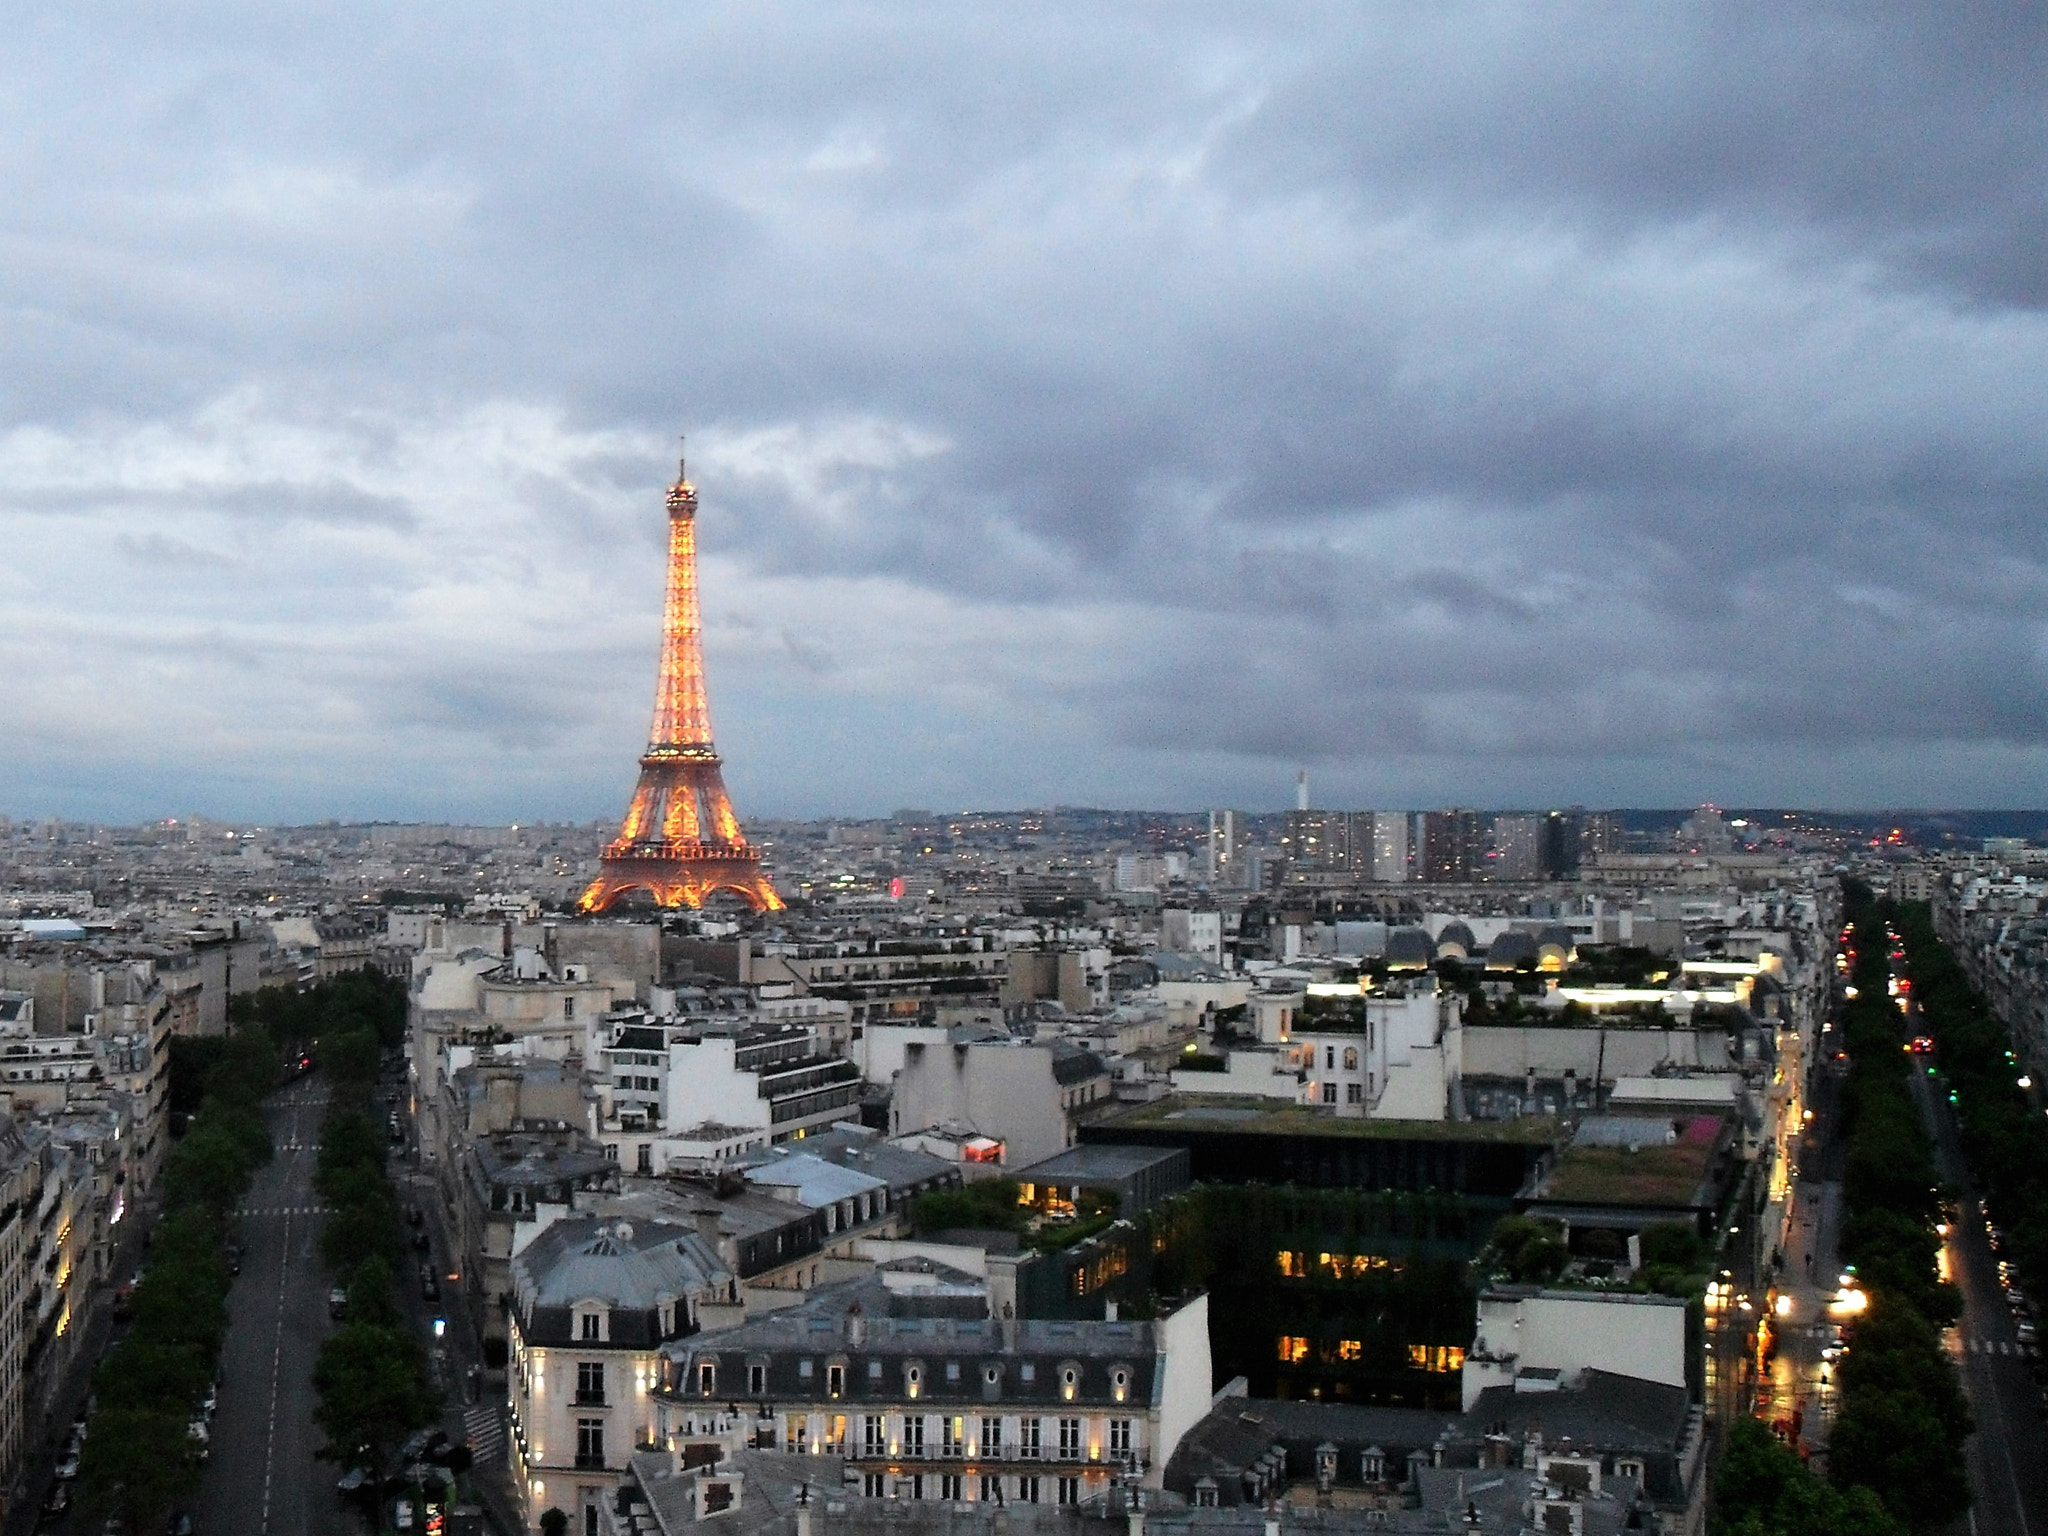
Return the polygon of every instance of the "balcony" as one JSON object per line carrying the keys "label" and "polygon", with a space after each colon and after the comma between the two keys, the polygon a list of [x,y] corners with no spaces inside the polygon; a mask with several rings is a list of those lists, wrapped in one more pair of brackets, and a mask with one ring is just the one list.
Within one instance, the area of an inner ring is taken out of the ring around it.
{"label": "balcony", "polygon": [[574,1405],[578,1407],[588,1407],[605,1408],[610,1406],[607,1398],[602,1390],[590,1390],[578,1389],[574,1396]]}
{"label": "balcony", "polygon": [[575,1456],[573,1465],[576,1470],[601,1471],[606,1470],[605,1460],[601,1452],[595,1453],[580,1452]]}

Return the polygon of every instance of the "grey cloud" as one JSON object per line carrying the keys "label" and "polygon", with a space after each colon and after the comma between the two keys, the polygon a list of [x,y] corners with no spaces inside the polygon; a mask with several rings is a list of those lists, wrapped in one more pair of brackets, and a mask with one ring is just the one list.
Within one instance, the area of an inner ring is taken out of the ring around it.
{"label": "grey cloud", "polygon": [[[184,420],[212,398],[255,386],[384,460],[395,424],[509,400],[558,409],[569,429],[722,438],[872,419],[950,446],[894,462],[826,465],[806,492],[699,470],[703,543],[736,579],[832,598],[706,590],[713,611],[744,610],[749,644],[713,693],[720,724],[794,758],[762,782],[788,805],[807,804],[804,725],[851,733],[862,716],[919,718],[933,785],[1270,796],[1282,763],[1312,756],[1336,782],[1468,794],[1467,785],[1621,786],[1643,800],[1693,793],[1700,764],[1823,799],[1885,783],[1921,802],[2000,780],[2020,799],[2048,793],[2041,637],[2048,622],[2048,270],[2043,17],[2023,9],[1741,2],[1658,10],[1615,1],[1534,6],[1190,7],[1163,13],[944,6],[683,12],[649,4],[594,19],[485,9],[108,12],[55,18],[0,63],[0,136],[45,147],[0,163],[0,428]],[[472,555],[509,594],[570,561],[599,614],[561,613],[511,661],[476,648],[346,675],[345,696],[425,782],[474,793],[447,764],[478,739],[520,756],[519,789],[582,805],[590,751],[632,752],[652,674],[652,641],[664,464],[606,441],[572,466],[501,479],[509,523]],[[151,522],[117,547],[166,567],[206,543],[181,520],[205,512],[287,542],[235,549],[273,575],[269,605],[364,619],[384,622],[436,574],[301,536],[355,528],[426,542],[446,515],[441,481],[390,494],[258,480],[190,493],[0,491],[0,507]],[[912,635],[880,693],[842,635],[851,580],[955,605],[970,633]],[[916,803],[915,786],[832,760],[831,791],[864,805]],[[1027,631],[1043,666],[958,659]],[[1032,752],[1076,787],[1026,785]],[[564,638],[603,621],[602,648]]]}

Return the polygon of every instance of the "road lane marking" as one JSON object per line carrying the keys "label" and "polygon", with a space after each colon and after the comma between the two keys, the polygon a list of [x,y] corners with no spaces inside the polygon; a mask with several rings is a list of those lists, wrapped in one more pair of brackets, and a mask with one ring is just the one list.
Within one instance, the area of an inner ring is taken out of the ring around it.
{"label": "road lane marking", "polygon": [[266,1536],[269,1531],[279,1390],[280,1386],[282,1339],[285,1315],[284,1297],[290,1266],[290,1230],[292,1213],[287,1210],[281,1257],[280,1274],[277,1296],[277,1319],[274,1337],[272,1380],[267,1430],[260,1532]]}

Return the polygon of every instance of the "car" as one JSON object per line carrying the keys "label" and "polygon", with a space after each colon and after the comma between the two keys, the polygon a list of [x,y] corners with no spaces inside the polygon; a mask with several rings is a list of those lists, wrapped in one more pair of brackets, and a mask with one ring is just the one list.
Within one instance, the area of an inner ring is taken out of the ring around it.
{"label": "car", "polygon": [[80,1457],[76,1452],[60,1458],[53,1473],[59,1482],[68,1482],[78,1477]]}
{"label": "car", "polygon": [[72,1502],[71,1484],[67,1481],[57,1481],[50,1489],[41,1506],[41,1518],[45,1520],[60,1520],[69,1513]]}
{"label": "car", "polygon": [[60,1457],[81,1457],[84,1438],[81,1431],[73,1429],[67,1435],[60,1448]]}
{"label": "car", "polygon": [[400,1531],[410,1531],[414,1524],[413,1504],[407,1499],[400,1499],[394,1502],[393,1513],[393,1528]]}
{"label": "car", "polygon": [[331,1317],[339,1319],[346,1313],[348,1302],[348,1294],[346,1288],[337,1286],[330,1289],[328,1296],[328,1309]]}
{"label": "car", "polygon": [[201,1411],[209,1420],[217,1410],[218,1390],[218,1382],[209,1384],[201,1403]]}
{"label": "car", "polygon": [[166,1536],[194,1536],[195,1527],[191,1515],[181,1511],[171,1513],[166,1526]]}
{"label": "car", "polygon": [[439,1284],[431,1265],[422,1264],[419,1269],[421,1293],[424,1300],[438,1300],[440,1293]]}
{"label": "car", "polygon": [[1914,1054],[1929,1054],[1934,1052],[1936,1048],[1934,1040],[1930,1037],[1922,1035],[1916,1037],[1909,1043],[1908,1050]]}
{"label": "car", "polygon": [[2038,1337],[2036,1325],[2029,1321],[2021,1321],[2016,1324],[2015,1332],[2018,1342],[2024,1347],[2036,1345]]}
{"label": "car", "polygon": [[417,1252],[424,1254],[430,1252],[431,1244],[428,1234],[423,1230],[415,1234],[412,1245]]}
{"label": "car", "polygon": [[423,1225],[424,1218],[422,1209],[417,1205],[407,1206],[405,1217],[408,1224],[417,1228]]}

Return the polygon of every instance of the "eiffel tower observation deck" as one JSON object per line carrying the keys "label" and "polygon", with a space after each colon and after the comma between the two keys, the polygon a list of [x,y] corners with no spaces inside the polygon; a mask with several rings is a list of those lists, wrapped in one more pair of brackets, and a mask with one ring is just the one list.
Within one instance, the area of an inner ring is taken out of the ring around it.
{"label": "eiffel tower observation deck", "polygon": [[760,852],[747,843],[731,805],[712,738],[702,654],[695,543],[696,491],[680,465],[678,480],[667,493],[670,538],[662,656],[649,744],[640,759],[640,776],[618,836],[602,851],[600,872],[578,901],[579,910],[600,913],[628,892],[643,891],[660,907],[699,907],[714,891],[727,890],[757,910],[780,910],[784,904],[760,868]]}

